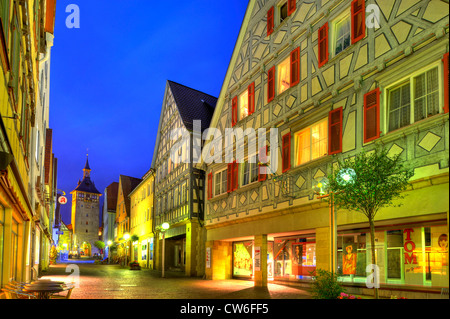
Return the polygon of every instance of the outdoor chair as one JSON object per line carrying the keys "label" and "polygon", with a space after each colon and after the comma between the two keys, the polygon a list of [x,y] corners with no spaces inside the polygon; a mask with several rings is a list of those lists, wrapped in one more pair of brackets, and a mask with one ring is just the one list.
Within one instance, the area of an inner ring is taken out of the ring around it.
{"label": "outdoor chair", "polygon": [[6,295],[6,299],[36,299],[36,297],[35,295],[26,293],[21,290],[6,288],[6,287],[1,289],[5,294]]}

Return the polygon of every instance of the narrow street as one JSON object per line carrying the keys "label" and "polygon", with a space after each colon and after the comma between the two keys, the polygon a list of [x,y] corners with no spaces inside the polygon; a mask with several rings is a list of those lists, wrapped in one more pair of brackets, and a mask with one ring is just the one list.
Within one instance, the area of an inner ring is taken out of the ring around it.
{"label": "narrow street", "polygon": [[122,268],[118,265],[99,265],[91,263],[68,263],[49,266],[49,271],[45,272],[41,278],[69,282],[76,281],[77,275],[70,269],[79,268],[79,287],[72,292],[71,299],[310,299],[309,292],[295,288],[269,283],[267,289],[255,288],[253,281],[237,280],[224,280],[216,281],[185,277],[183,273],[166,271],[165,278],[161,278],[161,271],[145,269],[132,271],[127,268]]}

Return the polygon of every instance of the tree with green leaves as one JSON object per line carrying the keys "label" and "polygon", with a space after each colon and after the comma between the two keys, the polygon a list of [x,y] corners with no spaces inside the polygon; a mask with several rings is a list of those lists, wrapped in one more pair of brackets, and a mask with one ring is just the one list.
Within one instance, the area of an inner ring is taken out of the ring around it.
{"label": "tree with green leaves", "polygon": [[103,250],[105,246],[105,243],[102,241],[96,241],[94,244],[94,246],[100,250],[102,255],[103,255]]}
{"label": "tree with green leaves", "polygon": [[[400,159],[399,155],[393,156],[388,156],[388,150],[383,147],[376,146],[375,150],[371,152],[362,151],[354,157],[342,160],[338,160],[338,165],[333,168],[332,172],[328,177],[329,189],[333,194],[334,204],[337,209],[344,209],[361,213],[365,215],[368,219],[370,227],[371,247],[371,256],[372,264],[376,264],[375,249],[375,233],[374,220],[377,213],[382,207],[398,207],[403,204],[398,199],[403,199],[405,195],[403,192],[408,188],[410,178],[413,176],[413,169],[407,167],[406,163]],[[374,292],[375,298],[378,299],[378,290],[375,286]]]}

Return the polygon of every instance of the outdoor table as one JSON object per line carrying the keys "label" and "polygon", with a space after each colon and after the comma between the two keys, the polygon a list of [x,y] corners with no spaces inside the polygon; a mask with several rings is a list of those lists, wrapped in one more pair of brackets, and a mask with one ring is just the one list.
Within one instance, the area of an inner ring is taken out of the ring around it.
{"label": "outdoor table", "polygon": [[65,290],[62,285],[61,282],[56,282],[43,280],[41,281],[34,282],[32,283],[27,285],[22,289],[26,292],[31,293],[36,293],[38,299],[50,299],[51,294],[57,293]]}

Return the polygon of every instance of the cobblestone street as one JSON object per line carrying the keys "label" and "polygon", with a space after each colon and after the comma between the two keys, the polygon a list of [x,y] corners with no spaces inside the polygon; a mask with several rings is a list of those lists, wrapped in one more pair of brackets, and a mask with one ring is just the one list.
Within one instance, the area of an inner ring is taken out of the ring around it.
{"label": "cobblestone street", "polygon": [[310,299],[309,292],[300,289],[269,283],[267,289],[255,288],[252,281],[238,280],[224,280],[216,281],[185,277],[184,273],[166,271],[165,278],[161,278],[161,271],[144,269],[137,271],[133,271],[126,268],[122,268],[118,265],[98,265],[90,263],[69,263],[50,266],[49,270],[43,274],[42,279],[50,279],[69,282],[76,280],[76,276],[71,269],[79,267],[79,287],[73,290],[71,299]]}

